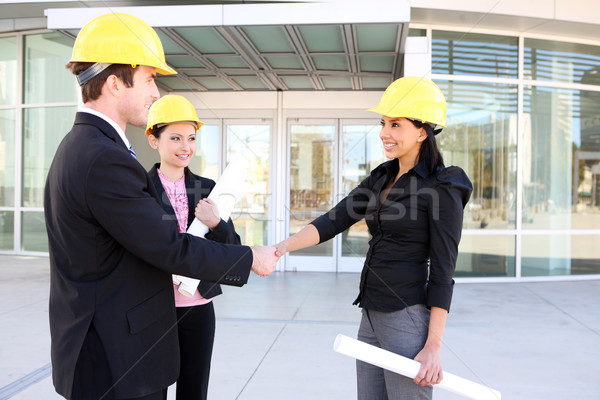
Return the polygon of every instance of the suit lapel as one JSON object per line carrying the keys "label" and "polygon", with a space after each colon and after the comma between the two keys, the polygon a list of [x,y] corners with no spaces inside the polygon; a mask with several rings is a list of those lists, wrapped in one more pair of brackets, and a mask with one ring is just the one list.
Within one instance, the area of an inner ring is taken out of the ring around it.
{"label": "suit lapel", "polygon": [[77,112],[75,118],[74,125],[84,124],[85,125],[92,125],[98,129],[107,137],[120,146],[121,148],[129,153],[129,150],[119,135],[119,133],[114,129],[112,125],[102,118],[92,114],[85,112]]}
{"label": "suit lapel", "polygon": [[188,229],[192,223],[195,218],[195,208],[198,201],[203,197],[199,196],[195,196],[198,192],[196,191],[200,189],[200,181],[196,181],[193,175],[187,167],[184,172],[185,176],[185,183],[188,201]]}

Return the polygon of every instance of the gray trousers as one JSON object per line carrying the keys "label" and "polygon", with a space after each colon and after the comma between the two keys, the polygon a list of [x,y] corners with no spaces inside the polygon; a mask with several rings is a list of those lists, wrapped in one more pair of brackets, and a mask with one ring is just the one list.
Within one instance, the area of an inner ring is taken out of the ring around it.
{"label": "gray trousers", "polygon": [[[358,340],[413,359],[424,346],[428,333],[430,311],[423,305],[414,305],[398,311],[390,312],[381,312],[363,309],[361,322],[358,334]],[[432,400],[433,386],[421,386],[414,383],[411,379],[370,364],[357,360],[357,380],[358,400]]]}

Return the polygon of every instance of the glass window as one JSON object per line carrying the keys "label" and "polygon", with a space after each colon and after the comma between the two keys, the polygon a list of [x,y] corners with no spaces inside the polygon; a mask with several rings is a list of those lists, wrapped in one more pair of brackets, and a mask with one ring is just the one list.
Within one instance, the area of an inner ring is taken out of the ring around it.
{"label": "glass window", "polygon": [[5,105],[16,104],[17,100],[17,84],[16,73],[17,64],[16,60],[17,54],[16,41],[16,37],[12,36],[10,37],[4,37],[0,38],[0,81],[3,83],[0,86],[0,105]]}
{"label": "glass window", "polygon": [[347,71],[349,68],[347,59],[345,55],[315,55],[311,57],[314,63],[315,67],[319,70],[340,71]]}
{"label": "glass window", "polygon": [[341,27],[337,25],[324,25],[304,26],[300,25],[298,29],[303,39],[307,49],[310,53],[327,52],[344,52],[345,49],[344,42],[342,35]]}
{"label": "glass window", "polygon": [[244,195],[238,204],[239,208],[233,211],[231,217],[244,245],[268,245],[270,187],[269,183],[270,159],[269,155],[271,146],[270,140],[271,128],[269,124],[243,125],[228,124],[227,129],[227,159],[239,155],[246,158],[249,163],[249,168]]}
{"label": "glass window", "polygon": [[427,33],[426,29],[410,28],[409,27],[408,36],[411,37],[424,37],[428,36],[425,34]]}
{"label": "glass window", "polygon": [[361,77],[363,90],[372,90],[377,89],[382,91],[386,89],[392,81],[389,77]]}
{"label": "glass window", "polygon": [[294,50],[283,28],[279,26],[248,26],[242,28],[243,32],[247,35],[259,52],[266,53],[294,53]]}
{"label": "glass window", "polygon": [[23,147],[23,184],[22,205],[26,207],[43,207],[43,191],[47,174],[57,148],[62,139],[67,133],[71,129],[77,107],[45,107],[43,108],[32,108],[24,110]]}
{"label": "glass window", "polygon": [[44,212],[24,212],[22,215],[22,251],[41,252],[48,252],[48,245],[47,234],[45,225]]}
{"label": "glass window", "polygon": [[[380,125],[371,124],[369,125],[343,125],[342,193],[339,200],[345,196],[367,177],[374,168],[386,160],[379,135]],[[365,257],[368,250],[368,243],[370,236],[364,219],[355,224],[348,230],[342,233],[341,251],[343,257]]]}
{"label": "glass window", "polygon": [[72,55],[73,41],[58,33],[52,32],[25,36],[25,61],[24,84],[25,103],[32,104],[55,102],[76,102],[78,89],[75,77],[64,67]]}
{"label": "glass window", "polygon": [[250,69],[241,56],[213,56],[207,58],[219,68],[229,68]]}
{"label": "glass window", "polygon": [[321,78],[327,90],[338,89],[352,89],[352,83],[350,77],[340,77],[326,76],[322,76]]}
{"label": "glass window", "polygon": [[303,65],[299,57],[295,56],[281,55],[274,55],[272,56],[266,56],[264,57],[269,64],[273,69],[282,69],[303,70]]}
{"label": "glass window", "polygon": [[396,48],[396,44],[398,35],[398,30],[399,26],[395,24],[359,24],[355,26],[357,45],[359,52],[394,52]]}
{"label": "glass window", "polygon": [[14,206],[15,182],[15,110],[0,110],[0,206]]}
{"label": "glass window", "polygon": [[[175,28],[174,31],[191,44],[203,54],[235,54],[235,52],[219,34],[211,27],[186,27],[182,28]],[[170,47],[165,46],[165,52],[170,55]],[[185,51],[181,50],[181,54],[185,54]],[[163,37],[161,36],[161,42]]]}
{"label": "glass window", "polygon": [[0,210],[0,251],[14,251],[14,211],[4,211]]}
{"label": "glass window", "polygon": [[598,229],[600,225],[600,119],[600,92],[596,92],[538,87],[526,87],[524,95],[523,172],[523,228],[528,229]]}
{"label": "glass window", "polygon": [[[232,90],[231,86],[219,78],[215,77],[208,77],[204,78],[197,78],[194,80],[209,90]],[[185,86],[189,88],[189,84],[184,81],[182,86]],[[170,82],[169,85],[172,86]]]}
{"label": "glass window", "polygon": [[281,79],[290,90],[299,89],[297,90],[308,89],[313,89],[313,85],[311,81],[308,77],[302,76],[291,76],[287,77],[285,76],[281,76]]}
{"label": "glass window", "polygon": [[238,77],[232,78],[236,83],[246,90],[266,90],[267,87],[260,78],[252,76],[247,77]]}
{"label": "glass window", "polygon": [[526,38],[524,48],[524,70],[525,78],[534,80],[568,82],[600,85],[600,46],[595,46],[572,43]]}
{"label": "glass window", "polygon": [[508,78],[518,78],[518,37],[512,37],[461,32],[439,31],[432,31],[432,72],[438,74],[469,75]]}
{"label": "glass window", "polygon": [[596,235],[532,235],[522,236],[522,276],[543,276],[566,275],[600,274],[600,246],[598,246],[600,236]]}
{"label": "glass window", "polygon": [[204,177],[217,181],[219,177],[219,125],[214,125],[204,124],[197,133],[196,138],[196,151],[189,165],[191,171]]}
{"label": "glass window", "polygon": [[387,72],[392,73],[394,66],[395,56],[389,55],[359,55],[359,60],[361,72]]}
{"label": "glass window", "polygon": [[463,235],[459,245],[459,254],[456,264],[455,277],[515,277],[515,236],[485,235]]}
{"label": "glass window", "polygon": [[[290,128],[291,135],[290,154],[290,202],[289,235],[296,233],[308,223],[330,209],[334,204],[334,190],[335,158],[334,149],[335,125],[292,124]],[[291,253],[295,255],[331,256],[333,252],[333,241],[328,241],[316,246]]]}
{"label": "glass window", "polygon": [[457,165],[464,169],[473,184],[473,192],[470,201],[465,210],[464,229],[504,229],[515,228],[514,217],[516,206],[517,142],[517,87],[513,85],[438,81],[439,86],[446,97],[448,105],[447,127],[436,137],[446,165]]}

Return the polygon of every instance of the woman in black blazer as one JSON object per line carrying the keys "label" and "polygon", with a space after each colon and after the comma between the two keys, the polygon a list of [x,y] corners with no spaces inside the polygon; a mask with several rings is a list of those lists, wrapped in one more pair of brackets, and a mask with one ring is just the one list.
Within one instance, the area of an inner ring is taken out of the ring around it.
{"label": "woman in black blazer", "polygon": [[[178,232],[186,232],[196,216],[210,229],[205,238],[214,241],[231,244],[240,244],[240,237],[236,234],[231,218],[226,222],[221,219],[216,204],[207,197],[215,185],[214,181],[194,174],[189,170],[188,165],[195,152],[196,142],[196,132],[202,124],[199,120],[192,105],[183,96],[167,95],[156,101],[150,109],[146,133],[151,147],[159,151],[161,162],[154,165],[149,174],[162,202],[167,218],[177,223]],[[181,367],[176,389],[176,400],[206,399],[209,380],[210,367],[215,331],[215,316],[212,298],[222,293],[220,286],[216,283],[201,281],[191,297],[178,291],[178,285],[174,282],[175,301],[177,313]]]}

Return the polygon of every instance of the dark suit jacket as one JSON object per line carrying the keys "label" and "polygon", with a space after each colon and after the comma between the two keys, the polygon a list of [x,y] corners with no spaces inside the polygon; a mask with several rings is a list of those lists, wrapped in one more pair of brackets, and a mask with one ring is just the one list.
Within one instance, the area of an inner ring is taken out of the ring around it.
{"label": "dark suit jacket", "polygon": [[[215,186],[215,182],[213,180],[196,175],[191,172],[189,168],[185,168],[184,174],[188,201],[188,219],[187,228],[190,227],[195,218],[194,210],[199,201],[207,197]],[[204,238],[222,243],[233,244],[241,244],[240,237],[236,232],[231,218],[226,223],[222,218],[218,225],[206,234]],[[165,191],[157,171],[160,167],[160,163],[156,163],[148,172],[160,198],[163,209],[169,215],[172,220],[177,221],[174,210]],[[222,293],[221,286],[213,282],[201,281],[198,286],[199,293],[206,299],[212,298]]]}
{"label": "dark suit jacket", "polygon": [[252,253],[248,247],[222,244],[178,232],[174,221],[166,219],[153,183],[144,168],[133,158],[113,127],[103,119],[88,113],[78,112],[73,127],[60,144],[50,168],[45,189],[45,214],[49,245],[51,277],[49,313],[54,386],[59,394],[69,398],[72,392],[74,371],[84,339],[91,328],[95,329],[103,345],[113,383],[110,395],[116,398],[138,397],[159,391],[175,381],[179,371],[179,357],[172,280],[173,273],[209,281],[240,286],[246,283],[252,263]]}

